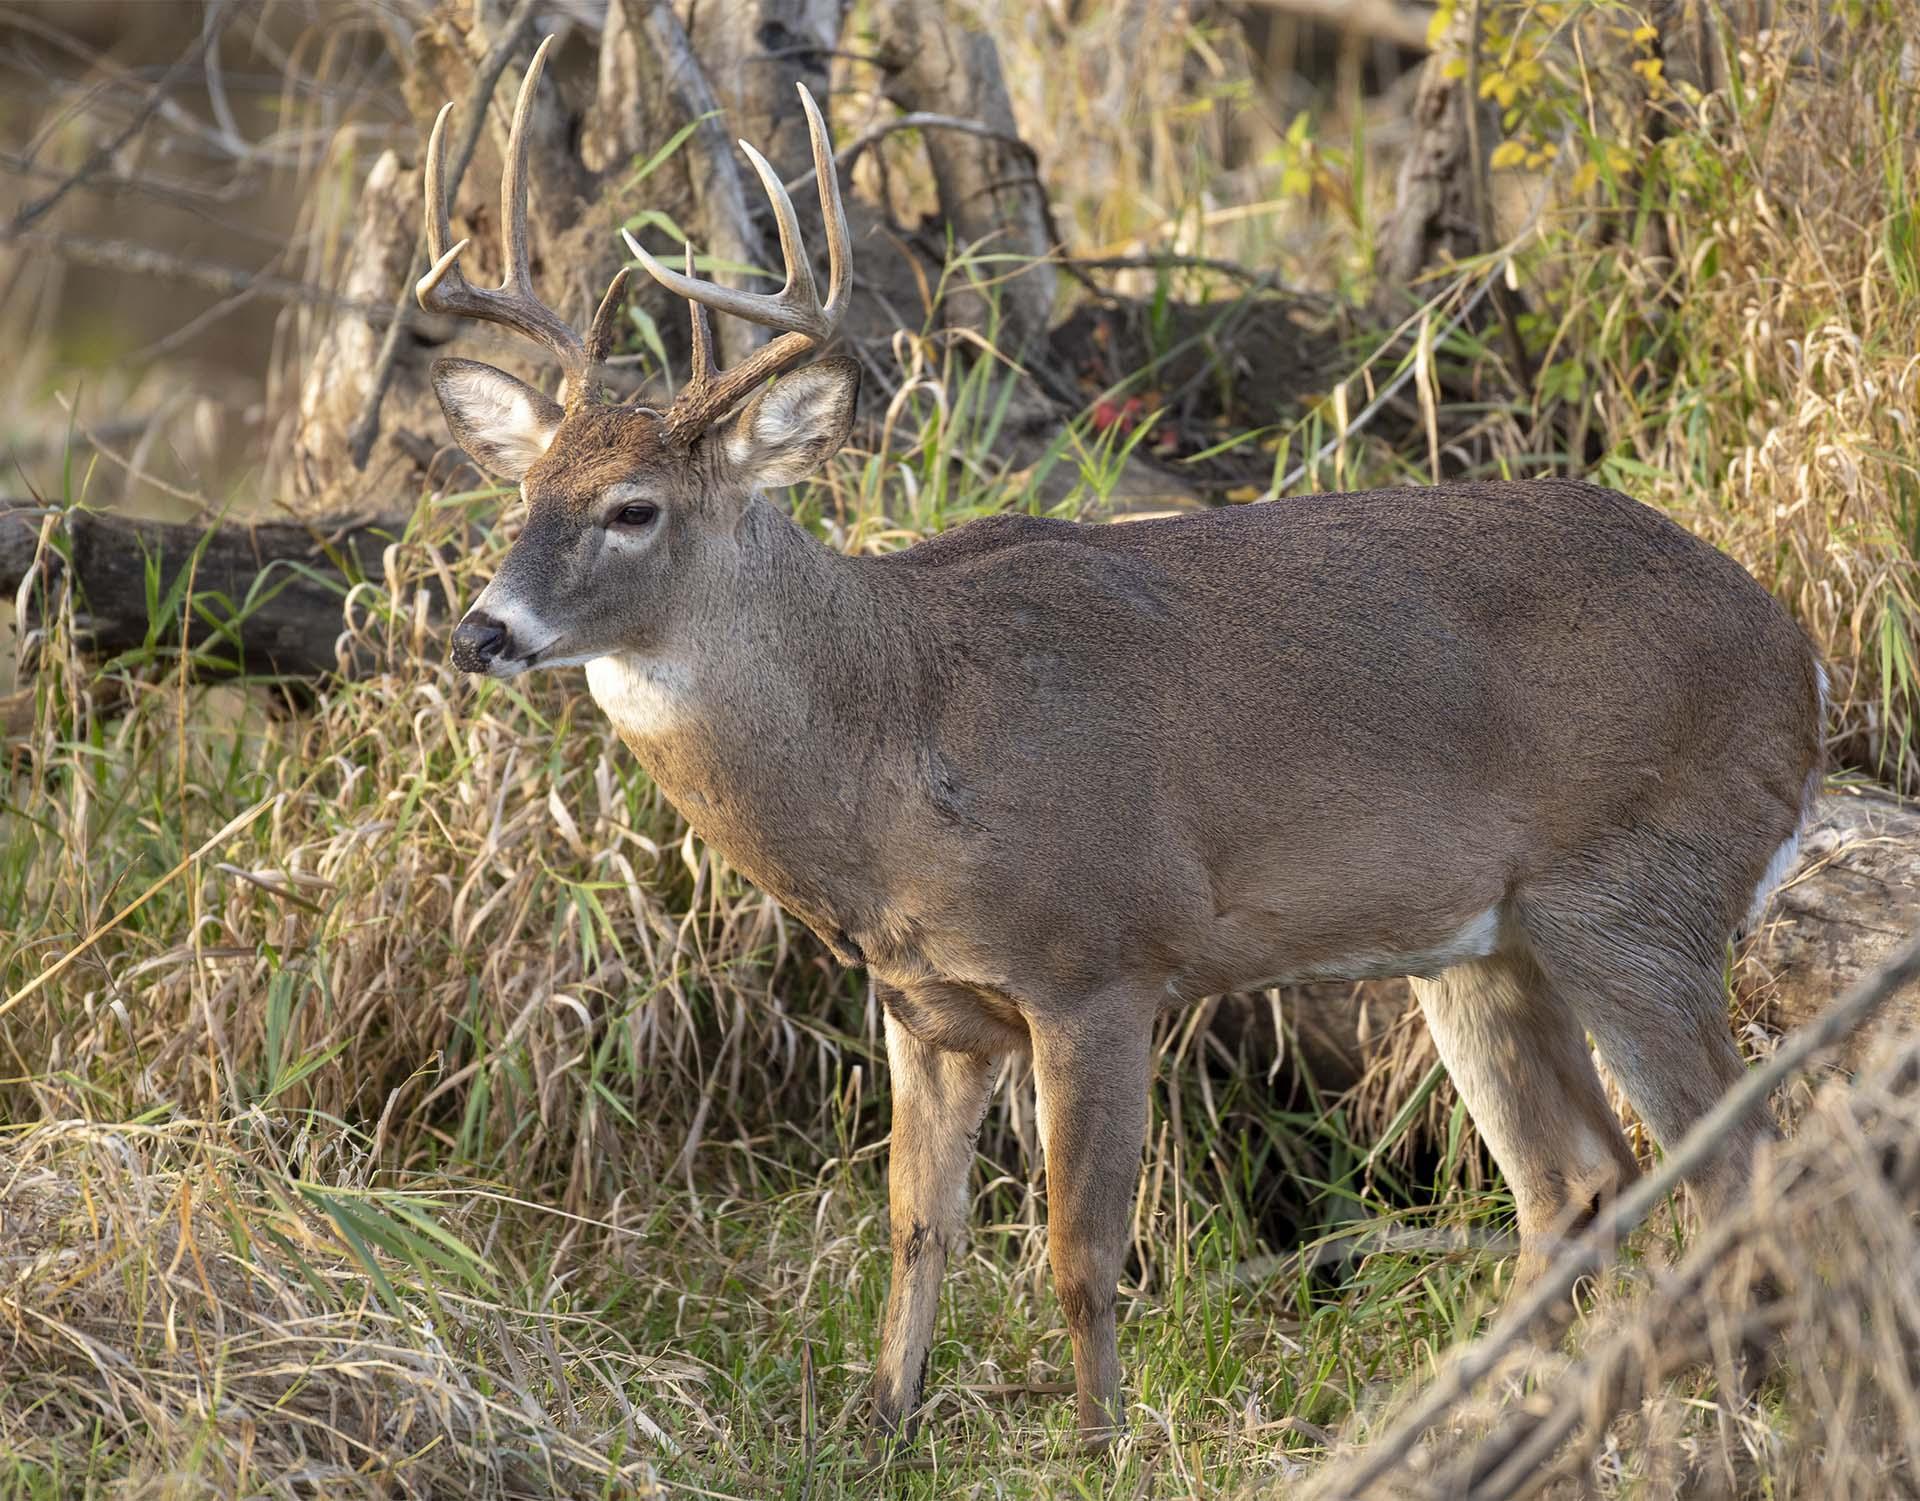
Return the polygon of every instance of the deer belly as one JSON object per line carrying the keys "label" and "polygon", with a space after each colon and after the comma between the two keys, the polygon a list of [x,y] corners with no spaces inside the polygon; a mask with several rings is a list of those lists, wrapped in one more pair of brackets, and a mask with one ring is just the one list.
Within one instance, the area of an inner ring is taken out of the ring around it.
{"label": "deer belly", "polygon": [[997,993],[939,979],[924,978],[901,985],[889,983],[881,995],[887,1010],[902,1027],[924,1044],[941,1050],[990,1055],[1024,1051],[1031,1045],[1027,1020],[1010,998]]}

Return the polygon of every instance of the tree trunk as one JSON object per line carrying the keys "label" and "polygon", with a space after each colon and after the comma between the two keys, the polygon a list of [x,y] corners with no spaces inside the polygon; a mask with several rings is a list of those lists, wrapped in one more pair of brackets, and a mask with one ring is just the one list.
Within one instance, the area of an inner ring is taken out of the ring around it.
{"label": "tree trunk", "polygon": [[1471,33],[1472,8],[1462,3],[1442,42],[1422,67],[1412,111],[1413,139],[1397,175],[1395,206],[1383,224],[1376,247],[1376,309],[1387,318],[1401,316],[1419,297],[1414,287],[1425,272],[1484,250],[1479,192],[1485,154],[1490,153],[1493,127],[1483,108],[1471,99],[1466,75],[1452,76],[1474,42]]}
{"label": "tree trunk", "polygon": [[692,45],[703,62],[729,136],[754,142],[786,181],[799,175],[812,165],[806,120],[797,96],[796,84],[802,84],[821,102],[829,97],[831,56],[838,45],[845,6],[842,0],[731,0],[722,4],[689,4],[682,0],[681,9]]}
{"label": "tree trunk", "polygon": [[[974,249],[989,258],[974,271],[972,283],[993,281],[1000,305],[1001,342],[1015,355],[1045,333],[1055,300],[1055,271],[1045,259],[1054,249],[1044,190],[1036,174],[1034,153],[1019,140],[993,39],[958,27],[933,0],[888,0],[875,8],[875,39],[887,97],[902,110],[977,121],[997,134],[991,138],[953,129],[929,128],[924,137],[937,185],[941,214],[956,250]],[[984,332],[991,318],[987,295],[964,281],[951,293],[949,316],[956,323]]]}

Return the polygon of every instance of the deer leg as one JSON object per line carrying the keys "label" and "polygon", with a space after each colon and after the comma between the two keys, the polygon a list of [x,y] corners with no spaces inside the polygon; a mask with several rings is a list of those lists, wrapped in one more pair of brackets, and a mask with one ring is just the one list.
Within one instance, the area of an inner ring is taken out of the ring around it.
{"label": "deer leg", "polygon": [[[1522,923],[1549,985],[1594,1037],[1601,1059],[1664,1149],[1670,1150],[1747,1070],[1730,1031],[1722,962],[1727,929],[1713,869],[1692,852],[1690,844],[1647,827],[1638,829],[1523,894]],[[1688,1184],[1698,1218],[1710,1222],[1746,1189],[1753,1151],[1775,1134],[1771,1117],[1762,1105],[1735,1126],[1723,1151]]]}
{"label": "deer leg", "polygon": [[964,1237],[968,1208],[968,1176],[976,1138],[990,1094],[996,1060],[986,1056],[938,1050],[912,1036],[888,1010],[884,1020],[893,1098],[889,1164],[889,1212],[893,1267],[879,1355],[872,1386],[874,1421],[883,1433],[904,1435],[921,1397],[947,1258]]}
{"label": "deer leg", "polygon": [[1557,997],[1525,955],[1502,955],[1455,965],[1434,979],[1412,981],[1440,1057],[1515,1198],[1522,1246],[1515,1279],[1523,1285],[1545,1268],[1562,1237],[1582,1227],[1606,1199],[1637,1174],[1637,1166],[1596,1072],[1581,1027],[1572,1009]]}
{"label": "deer leg", "polygon": [[1050,1256],[1057,1294],[1070,1333],[1075,1368],[1077,1416],[1082,1439],[1090,1448],[1104,1447],[1124,1426],[1116,1322],[1117,1284],[1123,1271],[1146,1124],[1151,1062],[1150,1019],[1130,1012],[1093,1023],[1081,1016],[1073,1027],[1033,1028],[1033,1056],[1037,1087],[1046,1104],[1044,1132]]}
{"label": "deer leg", "polygon": [[[1663,1148],[1670,1151],[1687,1132],[1747,1072],[1728,1023],[1725,983],[1719,965],[1675,958],[1628,971],[1595,972],[1564,950],[1550,957],[1555,985],[1564,987],[1595,1039],[1602,1060]],[[1725,1148],[1688,1182],[1697,1222],[1713,1223],[1746,1191],[1754,1151],[1777,1134],[1764,1106],[1756,1108],[1732,1129]]]}

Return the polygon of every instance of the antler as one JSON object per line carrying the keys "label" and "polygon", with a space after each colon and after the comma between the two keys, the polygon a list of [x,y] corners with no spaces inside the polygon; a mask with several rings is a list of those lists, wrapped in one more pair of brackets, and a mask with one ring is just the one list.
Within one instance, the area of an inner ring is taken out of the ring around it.
{"label": "antler", "polygon": [[449,202],[443,186],[446,121],[454,106],[450,101],[438,114],[429,140],[425,176],[426,237],[433,264],[415,285],[419,305],[429,312],[474,318],[502,325],[547,348],[560,362],[567,376],[570,396],[583,392],[591,366],[588,349],[578,332],[537,299],[532,287],[527,230],[527,125],[537,84],[554,37],[548,36],[535,52],[518,93],[501,182],[501,218],[505,243],[505,276],[499,289],[478,289],[469,284],[455,262],[470,240],[450,244]]}
{"label": "antler", "polygon": [[[686,437],[708,426],[752,389],[826,343],[847,307],[852,287],[850,238],[830,143],[821,114],[804,84],[797,85],[807,119],[829,256],[829,289],[822,305],[789,195],[767,160],[745,140],[739,143],[758,173],[774,211],[787,280],[779,293],[755,294],[694,279],[691,247],[686,252],[687,275],[668,269],[622,230],[629,250],[660,286],[688,300],[692,322],[692,365],[690,377],[665,417],[669,428]],[[713,364],[706,306],[782,332],[736,367],[722,373]]]}

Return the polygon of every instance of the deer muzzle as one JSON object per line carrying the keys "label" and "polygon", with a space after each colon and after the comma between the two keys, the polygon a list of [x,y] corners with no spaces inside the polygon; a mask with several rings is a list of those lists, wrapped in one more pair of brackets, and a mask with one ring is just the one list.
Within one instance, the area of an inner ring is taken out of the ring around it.
{"label": "deer muzzle", "polygon": [[452,633],[450,657],[455,668],[469,673],[484,674],[491,672],[498,661],[513,659],[511,636],[506,625],[492,616],[478,610],[468,612]]}

